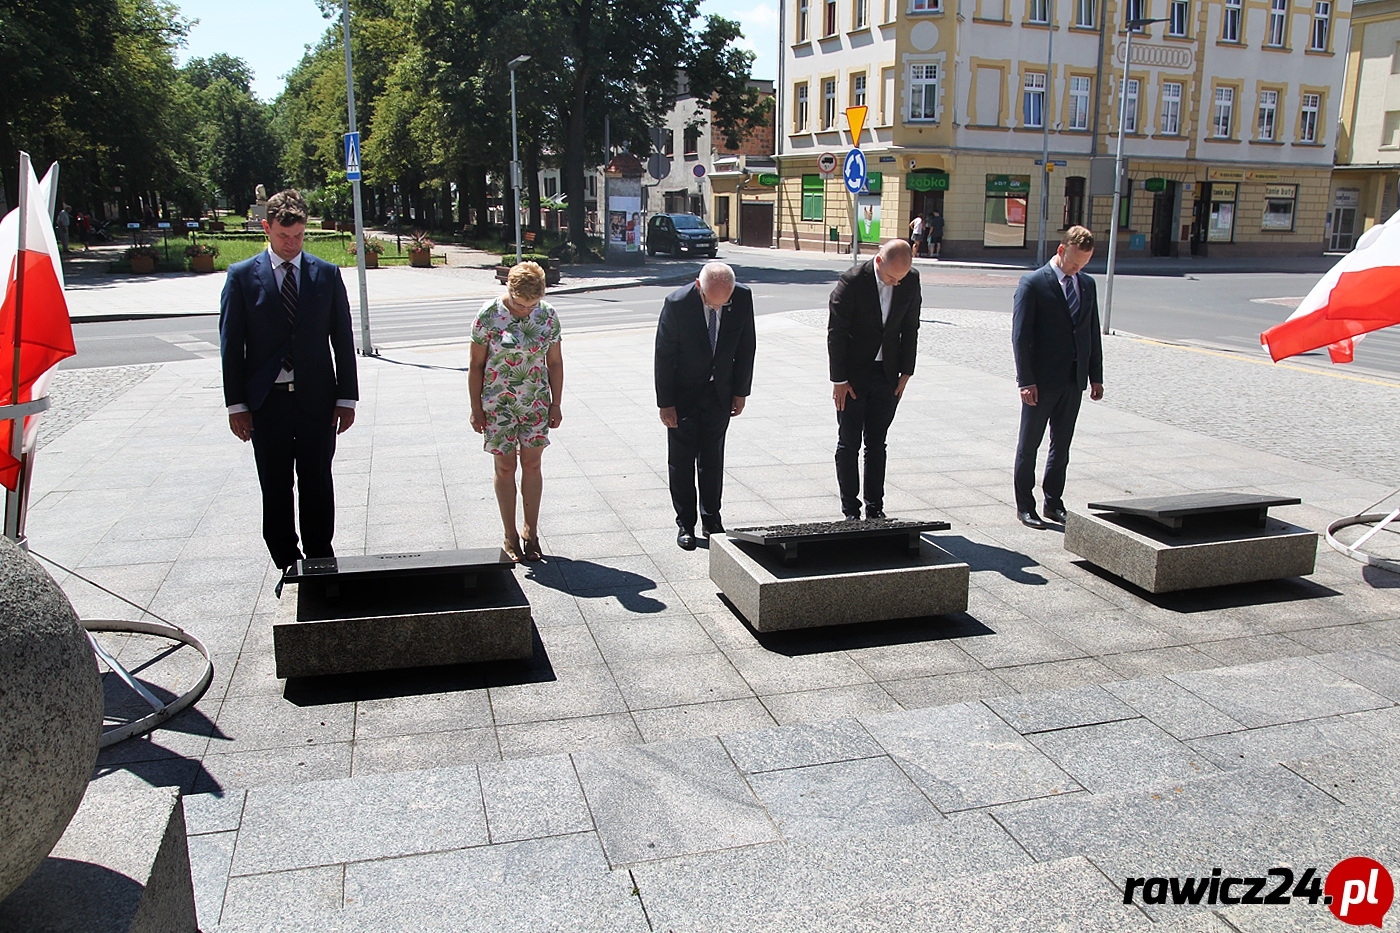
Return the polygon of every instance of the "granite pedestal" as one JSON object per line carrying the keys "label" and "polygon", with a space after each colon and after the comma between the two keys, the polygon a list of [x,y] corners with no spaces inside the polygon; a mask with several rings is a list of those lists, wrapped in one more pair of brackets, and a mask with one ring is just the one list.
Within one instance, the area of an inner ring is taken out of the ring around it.
{"label": "granite pedestal", "polygon": [[1094,514],[1069,510],[1065,527],[1064,549],[1152,594],[1308,575],[1315,570],[1318,533],[1266,516],[1261,526],[1221,520],[1175,530],[1144,517],[1124,514]]}
{"label": "granite pedestal", "polygon": [[787,566],[782,555],[760,545],[717,536],[710,538],[710,577],[756,631],[769,632],[855,623],[941,615],[966,610],[968,602],[969,566],[928,540],[920,539],[919,554],[910,554],[904,547],[841,547],[842,542],[805,549],[800,564]]}
{"label": "granite pedestal", "polygon": [[533,653],[530,604],[498,548],[419,555],[380,555],[342,560],[347,572],[337,574],[313,566],[295,576],[279,604],[279,616],[272,627],[278,678],[369,672],[419,667],[531,658]]}
{"label": "granite pedestal", "polygon": [[197,933],[197,920],[182,801],[177,787],[152,787],[135,777],[113,774],[90,785],[79,809],[47,859],[10,897],[0,903],[0,930],[15,933]]}

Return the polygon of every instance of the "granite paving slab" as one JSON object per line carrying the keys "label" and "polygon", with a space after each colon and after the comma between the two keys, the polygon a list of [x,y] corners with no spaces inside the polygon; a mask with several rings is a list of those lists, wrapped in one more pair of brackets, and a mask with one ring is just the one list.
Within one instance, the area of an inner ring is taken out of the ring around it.
{"label": "granite paving slab", "polygon": [[719,736],[720,740],[741,772],[747,774],[883,756],[885,752],[858,721],[850,719],[730,733]]}
{"label": "granite paving slab", "polygon": [[1346,752],[1355,751],[1382,744],[1384,740],[1357,723],[1344,717],[1329,717],[1322,719],[1264,727],[1189,740],[1187,744],[1221,769],[1266,768],[1297,758],[1304,758],[1335,751]]}
{"label": "granite paving slab", "polygon": [[1336,672],[1376,693],[1400,703],[1400,645],[1392,645],[1352,651],[1341,651],[1315,656],[1313,660],[1325,667]]}
{"label": "granite paving slab", "polygon": [[1104,689],[1129,705],[1178,739],[1187,739],[1230,732],[1244,728],[1244,724],[1216,708],[1166,677],[1151,677],[1105,684]]}
{"label": "granite paving slab", "polygon": [[1386,698],[1307,658],[1292,658],[1235,667],[1169,675],[1169,679],[1247,726],[1263,726],[1323,717],[1394,705]]}
{"label": "granite paving slab", "polygon": [[1346,751],[1331,752],[1285,763],[1287,768],[1331,796],[1347,804],[1362,807],[1374,806],[1388,808],[1394,816],[1400,809],[1400,785],[1394,778],[1400,771],[1400,746],[1391,743],[1367,748],[1364,752]]}
{"label": "granite paving slab", "polygon": [[593,823],[571,760],[567,755],[483,763],[478,768],[490,839],[493,844],[591,831]]}
{"label": "granite paving slab", "polygon": [[1077,791],[1083,789],[1048,758],[979,702],[888,714],[861,719],[864,727],[943,813]]}
{"label": "granite paving slab", "polygon": [[784,837],[789,840],[815,840],[841,834],[853,834],[894,825],[907,825],[944,818],[887,756],[751,774],[748,783]]}
{"label": "granite paving slab", "polygon": [[618,866],[694,853],[776,841],[780,835],[717,738],[711,737],[578,753],[573,759],[610,865]]}
{"label": "granite paving slab", "polygon": [[1000,697],[983,700],[984,704],[1021,734],[1043,732],[1141,717],[1141,713],[1118,699],[1099,685],[1087,685],[1080,687],[1046,693]]}
{"label": "granite paving slab", "polygon": [[1150,722],[1139,718],[1032,734],[1028,739],[1090,792],[1118,791],[1137,786],[1157,786],[1188,780],[1216,772],[1217,768],[1201,754],[1175,739]]}
{"label": "granite paving slab", "polygon": [[345,865],[335,864],[320,867],[229,878],[218,927],[219,933],[287,933],[311,929],[311,925],[337,915],[343,905]]}

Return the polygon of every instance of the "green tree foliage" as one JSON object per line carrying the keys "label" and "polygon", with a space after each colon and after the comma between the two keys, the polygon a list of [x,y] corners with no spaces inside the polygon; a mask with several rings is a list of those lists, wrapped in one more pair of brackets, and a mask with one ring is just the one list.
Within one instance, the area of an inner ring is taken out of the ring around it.
{"label": "green tree foliage", "polygon": [[203,60],[193,59],[185,68],[187,77],[193,66],[196,80],[189,80],[199,108],[201,169],[209,184],[237,207],[252,202],[256,185],[262,183],[272,192],[281,187],[280,149],[272,131],[270,107],[257,100],[249,90],[251,75],[240,59],[230,59],[242,67],[241,74],[248,76],[236,83],[228,77],[218,76],[201,88],[197,81],[206,77]]}

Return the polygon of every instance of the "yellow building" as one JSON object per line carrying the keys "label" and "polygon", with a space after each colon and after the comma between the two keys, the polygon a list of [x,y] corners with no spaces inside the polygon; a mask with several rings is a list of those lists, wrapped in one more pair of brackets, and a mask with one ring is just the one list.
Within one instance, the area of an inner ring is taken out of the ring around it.
{"label": "yellow building", "polygon": [[1377,222],[1384,222],[1397,207],[1397,178],[1400,171],[1400,0],[1358,0],[1353,11],[1351,36],[1346,63],[1345,93],[1342,104],[1335,166],[1329,201],[1330,210],[1328,248],[1334,250],[1351,250],[1358,236]]}
{"label": "yellow building", "polygon": [[[880,239],[907,235],[912,218],[940,212],[944,221],[943,254],[952,258],[1034,258],[1044,202],[1046,242],[1053,245],[1066,225],[1085,222],[1105,237],[1109,226],[1120,105],[1124,111],[1124,150],[1128,165],[1120,249],[1124,255],[1304,255],[1321,253],[1325,240],[1338,96],[1345,60],[1334,47],[1345,40],[1351,0],[964,0],[954,9],[952,0],[784,0],[780,15],[783,45],[779,79],[778,152],[781,181],[775,234],[782,248],[831,249],[849,242],[852,213],[879,217]],[[854,204],[844,188],[839,164],[853,143],[843,110],[859,103],[871,108],[860,142],[876,184]],[[1161,19],[1134,32],[1126,88],[1121,75],[1128,49],[1123,26],[1128,17]],[[836,157],[838,173],[824,177],[819,160],[826,152]],[[1049,149],[1050,172],[1040,166],[1043,147]]]}

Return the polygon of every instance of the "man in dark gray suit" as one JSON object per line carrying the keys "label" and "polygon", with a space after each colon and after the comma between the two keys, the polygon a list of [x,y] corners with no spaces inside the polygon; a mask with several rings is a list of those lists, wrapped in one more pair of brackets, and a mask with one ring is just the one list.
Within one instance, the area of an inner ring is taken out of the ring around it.
{"label": "man in dark gray suit", "polygon": [[1088,386],[1092,401],[1103,397],[1103,359],[1095,282],[1081,271],[1093,256],[1094,238],[1089,229],[1076,225],[1066,230],[1056,255],[1043,267],[1022,277],[1014,298],[1012,340],[1022,405],[1013,479],[1018,519],[1030,528],[1045,529],[1045,523],[1036,511],[1033,491],[1036,456],[1047,426],[1051,434],[1042,485],[1045,519],[1062,524],[1066,518],[1063,496],[1071,443],[1084,389]]}
{"label": "man in dark gray suit", "polygon": [[912,250],[904,239],[886,242],[873,259],[843,273],[829,299],[828,349],[830,376],[839,426],[835,462],[843,514],[848,521],[861,519],[861,481],[858,458],[864,442],[864,500],[867,520],[882,520],[886,461],[886,435],[907,382],[915,368],[921,296],[918,274],[912,270]]}
{"label": "man in dark gray suit", "polygon": [[[742,412],[751,389],[756,346],[752,291],[736,283],[733,269],[723,262],[706,263],[696,281],[673,292],[666,298],[657,327],[654,364],[656,395],[660,419],[667,429],[669,483],[678,528],[677,545],[690,551],[696,547],[695,527],[699,518],[706,536],[724,533],[721,512],[724,445],[729,420]],[[699,510],[697,515],[696,471],[699,475]]]}

